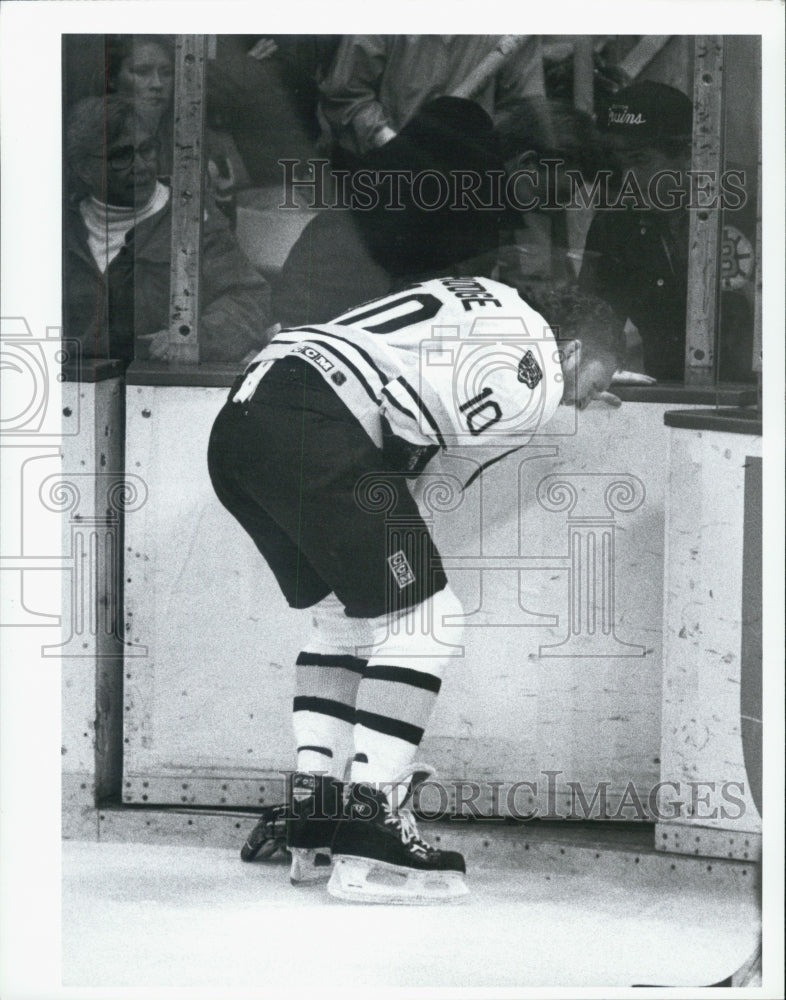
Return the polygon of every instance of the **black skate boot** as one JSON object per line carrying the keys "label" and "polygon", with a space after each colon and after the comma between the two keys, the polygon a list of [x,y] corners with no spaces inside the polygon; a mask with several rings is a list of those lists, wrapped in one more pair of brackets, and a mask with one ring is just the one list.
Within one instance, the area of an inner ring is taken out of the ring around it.
{"label": "black skate boot", "polygon": [[287,806],[282,803],[263,808],[261,817],[249,835],[240,852],[241,859],[246,862],[269,859],[279,851],[283,854],[286,848],[286,824]]}
{"label": "black skate boot", "polygon": [[290,807],[286,821],[286,846],[291,854],[290,882],[295,885],[326,880],[332,872],[331,845],[339,820],[343,812],[343,785],[335,778],[307,773],[297,772],[291,775],[290,792]]}
{"label": "black skate boot", "polygon": [[422,904],[458,901],[467,894],[464,857],[457,852],[434,849],[420,837],[412,812],[404,807],[417,785],[434,771],[417,764],[418,771],[410,771],[392,784],[398,786],[409,783],[408,791],[401,806],[394,808],[384,793],[368,784],[354,784],[350,789],[347,807],[348,818],[338,824],[333,843],[334,868],[328,887],[329,894],[344,900],[364,902]]}

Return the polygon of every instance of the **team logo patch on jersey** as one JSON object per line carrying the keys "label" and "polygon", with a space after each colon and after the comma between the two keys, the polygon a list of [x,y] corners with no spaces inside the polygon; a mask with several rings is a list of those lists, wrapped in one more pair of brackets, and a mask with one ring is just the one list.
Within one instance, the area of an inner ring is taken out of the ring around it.
{"label": "team logo patch on jersey", "polygon": [[519,361],[518,370],[518,381],[526,384],[530,389],[534,389],[538,385],[542,378],[543,374],[532,352],[528,350]]}
{"label": "team logo patch on jersey", "polygon": [[415,582],[415,575],[409,563],[403,550],[399,550],[388,558],[389,565],[400,590],[411,584]]}

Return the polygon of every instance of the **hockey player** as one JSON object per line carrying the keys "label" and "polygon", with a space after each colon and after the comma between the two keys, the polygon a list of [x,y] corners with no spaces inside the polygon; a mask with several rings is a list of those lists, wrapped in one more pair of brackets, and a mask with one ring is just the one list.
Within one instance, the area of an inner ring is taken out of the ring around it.
{"label": "hockey player", "polygon": [[[461,854],[435,849],[422,839],[406,803],[429,769],[413,762],[448,661],[438,637],[444,618],[462,614],[435,545],[408,485],[434,456],[449,449],[492,443],[502,453],[524,444],[563,404],[582,409],[595,398],[619,404],[606,390],[622,357],[623,339],[606,304],[567,288],[535,310],[510,287],[486,278],[435,278],[357,307],[331,323],[281,331],[237,379],[213,427],[208,456],[211,479],[219,499],[253,538],[292,607],[310,610],[313,632],[297,660],[293,720],[297,755],[286,834],[293,883],[330,876],[329,893],[350,900],[417,903],[456,900],[467,892]],[[253,857],[270,827],[263,821],[244,851]],[[350,760],[348,787],[341,784]]]}

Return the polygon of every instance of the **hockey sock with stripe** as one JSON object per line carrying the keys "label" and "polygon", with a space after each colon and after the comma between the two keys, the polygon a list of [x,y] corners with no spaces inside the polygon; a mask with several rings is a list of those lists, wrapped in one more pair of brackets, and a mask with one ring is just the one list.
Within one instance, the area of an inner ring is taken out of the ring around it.
{"label": "hockey sock with stripe", "polygon": [[413,761],[441,686],[443,673],[454,650],[439,641],[455,646],[460,633],[457,627],[444,631],[443,618],[461,614],[461,604],[448,586],[421,604],[409,609],[403,614],[387,616],[374,622],[374,644],[357,692],[354,738],[354,757],[351,770],[351,781],[382,785],[391,782]]}
{"label": "hockey sock with stripe", "polygon": [[370,634],[366,621],[347,618],[338,599],[331,595],[312,609],[312,630],[306,645],[297,658],[295,692],[293,703],[293,728],[297,746],[297,771],[322,773],[343,780],[347,760],[352,751],[356,693],[367,661],[356,655],[362,645],[368,646]]}

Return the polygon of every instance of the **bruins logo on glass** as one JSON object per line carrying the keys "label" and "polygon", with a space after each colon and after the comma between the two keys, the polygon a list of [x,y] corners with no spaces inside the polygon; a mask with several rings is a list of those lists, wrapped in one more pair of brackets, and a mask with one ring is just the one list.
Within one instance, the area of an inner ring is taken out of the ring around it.
{"label": "bruins logo on glass", "polygon": [[723,229],[723,234],[721,258],[721,285],[724,290],[739,290],[752,280],[755,268],[755,254],[753,246],[747,236],[734,226],[726,225]]}
{"label": "bruins logo on glass", "polygon": [[403,589],[407,586],[415,582],[416,577],[402,549],[391,555],[387,560],[399,589]]}
{"label": "bruins logo on glass", "polygon": [[526,384],[531,389],[536,388],[543,376],[542,372],[531,350],[527,350],[519,362],[518,367],[518,381]]}

